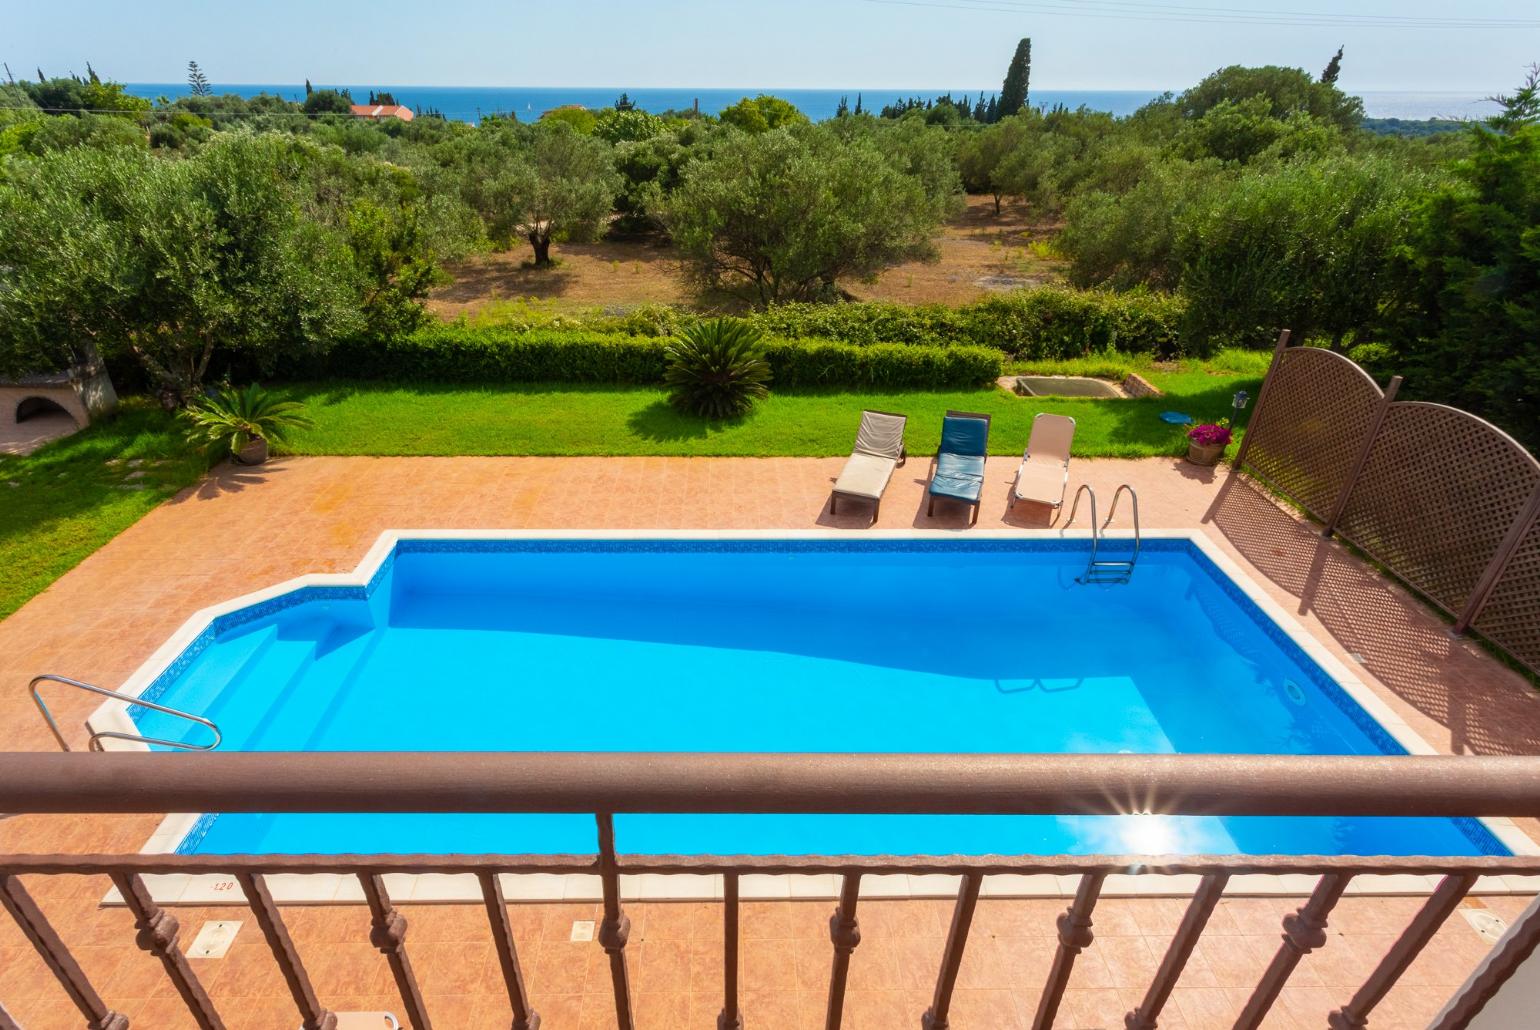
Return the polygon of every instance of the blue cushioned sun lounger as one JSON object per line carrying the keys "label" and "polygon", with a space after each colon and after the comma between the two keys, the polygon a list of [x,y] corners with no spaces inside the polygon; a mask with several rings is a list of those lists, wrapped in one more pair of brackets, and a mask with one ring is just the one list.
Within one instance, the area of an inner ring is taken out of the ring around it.
{"label": "blue cushioned sun lounger", "polygon": [[941,497],[962,501],[972,506],[970,525],[976,523],[981,499],[990,422],[989,414],[948,411],[944,419],[941,442],[933,462],[933,471],[928,489],[929,499],[927,515],[933,514],[935,499]]}

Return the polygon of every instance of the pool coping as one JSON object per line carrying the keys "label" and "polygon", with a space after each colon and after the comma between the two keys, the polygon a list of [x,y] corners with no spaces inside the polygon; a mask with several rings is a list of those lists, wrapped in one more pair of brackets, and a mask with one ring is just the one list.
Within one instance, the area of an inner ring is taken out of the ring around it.
{"label": "pool coping", "polygon": [[[402,541],[789,540],[853,540],[845,530],[473,530],[384,530],[351,572],[304,574],[194,612],[118,689],[121,694],[139,698],[220,618],[307,588],[367,588]],[[1440,754],[1200,529],[1163,529],[1147,534],[1145,539],[1183,540],[1199,551],[1391,738],[1411,755]],[[503,874],[503,890],[509,901],[593,901],[599,898],[599,877],[588,874]],[[355,877],[320,872],[269,877],[273,898],[280,903],[362,903],[365,899]],[[622,876],[622,897],[628,901],[721,900],[720,875]],[[480,885],[472,875],[412,874],[385,877],[394,901],[433,903],[482,901]],[[240,895],[234,878],[216,875],[158,874],[144,877],[153,899],[160,904],[214,904]],[[1092,530],[971,529],[967,530],[869,530],[855,539],[900,541],[957,539],[1038,540],[1090,540]],[[744,899],[835,899],[839,893],[838,875],[744,875],[739,886]],[[955,897],[958,880],[956,876],[895,874],[862,877],[862,896],[897,898]],[[985,878],[982,894],[997,897],[1070,897],[1075,893],[1078,877],[1003,874]],[[1110,876],[1103,893],[1124,896],[1191,896],[1198,877]],[[1303,875],[1233,877],[1227,894],[1255,896],[1308,895],[1317,878]],[[1439,878],[1403,875],[1354,877],[1348,894],[1431,894]],[[173,853],[202,816],[197,813],[167,814],[141,850],[142,854]],[[1514,855],[1540,856],[1540,847],[1508,818],[1484,817],[1478,821]],[[106,701],[85,720],[90,731],[136,732],[125,701]],[[1483,876],[1472,894],[1531,894],[1540,889],[1540,877]],[[150,750],[138,742],[107,739],[102,743],[108,750]],[[1133,540],[1132,531],[1102,532],[1103,540]],[[122,904],[114,888],[103,903]]]}

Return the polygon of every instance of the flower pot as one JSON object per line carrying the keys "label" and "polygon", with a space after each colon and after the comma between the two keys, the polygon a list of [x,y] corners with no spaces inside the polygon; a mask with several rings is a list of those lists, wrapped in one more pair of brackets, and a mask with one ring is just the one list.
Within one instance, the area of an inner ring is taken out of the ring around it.
{"label": "flower pot", "polygon": [[265,439],[255,438],[248,443],[237,453],[236,462],[242,465],[252,466],[264,464],[269,456],[269,445]]}
{"label": "flower pot", "polygon": [[1205,445],[1190,441],[1187,459],[1190,463],[1201,466],[1213,466],[1218,464],[1225,452],[1227,444],[1219,443]]}

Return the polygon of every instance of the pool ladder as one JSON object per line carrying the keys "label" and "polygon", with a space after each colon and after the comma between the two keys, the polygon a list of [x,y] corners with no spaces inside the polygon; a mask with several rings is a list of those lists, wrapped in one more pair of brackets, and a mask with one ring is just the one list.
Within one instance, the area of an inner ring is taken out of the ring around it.
{"label": "pool ladder", "polygon": [[116,739],[183,750],[207,751],[217,748],[223,739],[217,724],[208,719],[126,694],[55,674],[41,674],[30,681],[29,690],[34,702],[62,749],[67,752],[72,750],[39,691],[43,683],[58,683],[155,711],[202,725],[213,733],[213,741],[205,744],[193,744],[110,730],[93,731],[88,741],[88,750],[103,751],[101,740]]}
{"label": "pool ladder", "polygon": [[[1099,583],[1126,583],[1130,579],[1140,553],[1141,537],[1137,494],[1130,484],[1124,483],[1117,488],[1106,520],[1098,525],[1096,494],[1090,484],[1081,484],[1074,498],[1070,514],[1063,527],[1067,529],[1074,522],[1082,493],[1089,496],[1092,539],[1091,553],[1085,572],[1076,579],[1082,584]],[[1131,499],[1134,536],[1133,556],[1126,560],[1100,560],[1099,555],[1101,535],[1113,521],[1120,500],[1125,491]]]}

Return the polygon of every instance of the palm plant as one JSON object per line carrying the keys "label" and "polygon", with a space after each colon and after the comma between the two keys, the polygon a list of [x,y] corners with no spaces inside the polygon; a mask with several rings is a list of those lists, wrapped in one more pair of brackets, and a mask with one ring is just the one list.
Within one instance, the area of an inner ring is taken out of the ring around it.
{"label": "palm plant", "polygon": [[767,396],[771,370],[761,347],[762,333],[743,321],[726,317],[696,323],[682,332],[679,340],[667,347],[667,366],[663,380],[671,388],[670,399],[674,405],[691,413],[713,419],[733,418],[747,413],[757,399]]}
{"label": "palm plant", "polygon": [[[259,463],[266,458],[267,445],[285,443],[285,431],[294,428],[308,428],[313,424],[298,402],[278,400],[254,382],[243,389],[228,387],[216,395],[202,399],[187,408],[185,414],[194,423],[193,436],[201,439],[217,452],[228,452],[229,456],[252,463]],[[254,461],[247,454],[247,447],[261,443]]]}

